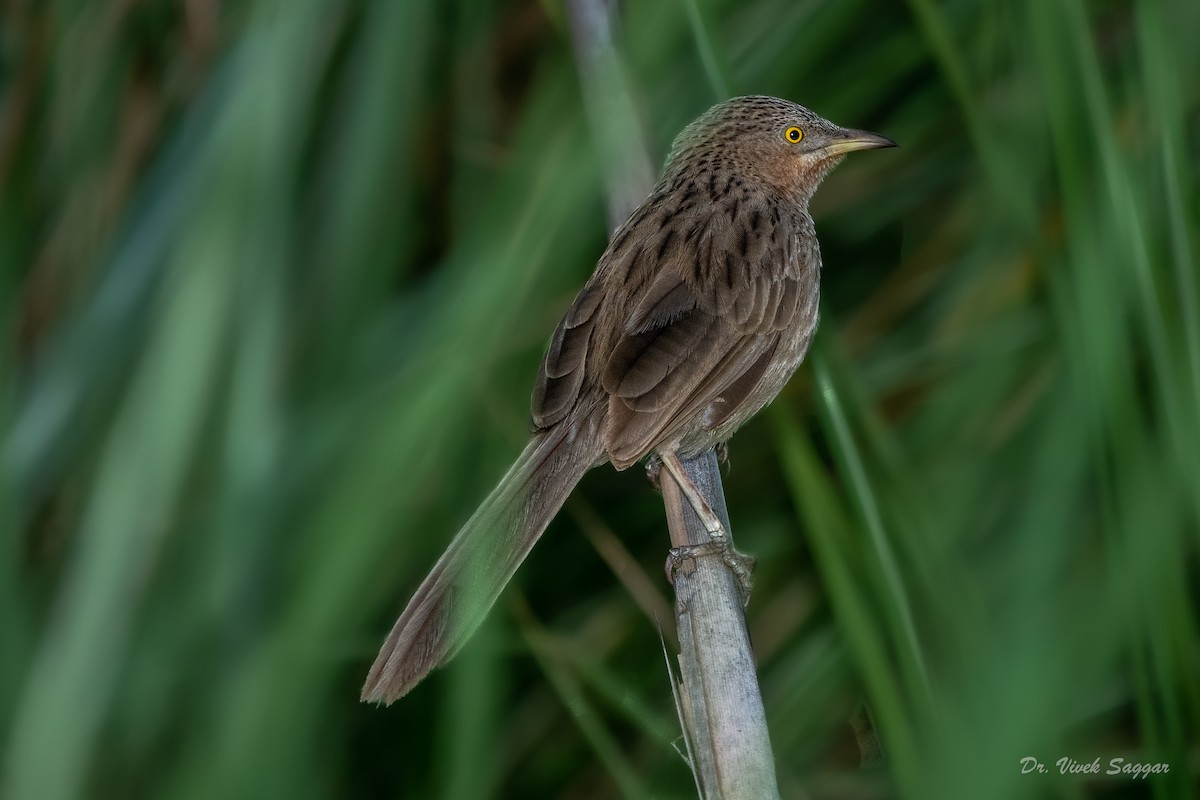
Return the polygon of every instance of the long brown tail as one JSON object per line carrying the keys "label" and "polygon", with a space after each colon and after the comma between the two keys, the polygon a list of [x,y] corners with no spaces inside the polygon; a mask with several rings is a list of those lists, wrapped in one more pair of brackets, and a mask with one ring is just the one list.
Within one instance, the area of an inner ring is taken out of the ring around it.
{"label": "long brown tail", "polygon": [[585,422],[575,427],[565,421],[553,429],[536,435],[501,481],[457,535],[407,605],[382,646],[362,689],[361,700],[389,704],[403,696],[433,669],[446,663],[474,632],[584,473],[600,459],[602,451],[594,426]]}

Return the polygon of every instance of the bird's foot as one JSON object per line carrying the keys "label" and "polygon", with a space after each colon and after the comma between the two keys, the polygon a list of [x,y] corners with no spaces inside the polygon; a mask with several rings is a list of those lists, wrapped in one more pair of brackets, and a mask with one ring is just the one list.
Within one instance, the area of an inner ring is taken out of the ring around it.
{"label": "bird's foot", "polygon": [[663,462],[657,453],[652,453],[646,460],[645,465],[646,475],[648,480],[656,491],[661,492],[661,473],[663,466]]}
{"label": "bird's foot", "polygon": [[708,543],[671,548],[664,568],[668,582],[674,585],[676,575],[681,572],[689,575],[695,568],[695,562],[702,558],[718,556],[738,581],[744,605],[749,603],[753,583],[752,574],[756,561],[752,556],[742,553],[731,546],[728,538],[712,540]]}
{"label": "bird's foot", "polygon": [[740,592],[742,596],[743,606],[748,605],[753,587],[753,571],[756,565],[756,560],[753,556],[743,553],[730,545],[722,554],[722,560],[738,580]]}
{"label": "bird's foot", "polygon": [[720,465],[729,468],[729,450],[727,442],[720,442],[714,446],[714,450]]}

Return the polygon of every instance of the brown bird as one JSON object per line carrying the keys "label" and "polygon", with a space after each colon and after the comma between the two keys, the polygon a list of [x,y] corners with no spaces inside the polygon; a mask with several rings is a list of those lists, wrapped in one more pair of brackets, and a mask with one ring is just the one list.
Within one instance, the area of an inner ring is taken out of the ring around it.
{"label": "brown bird", "polygon": [[616,231],[594,272],[556,328],[538,373],[532,396],[532,439],[502,480],[454,539],[394,625],[367,677],[361,699],[389,703],[403,696],[432,669],[447,662],[468,639],[585,472],[608,461],[621,471],[652,455],[671,467],[677,456],[690,457],[722,443],[776,396],[802,361],[817,323],[821,257],[808,202],[824,176],[848,151],[896,146],[891,140],[875,133],[839,127],[797,104],[773,97],[751,96],[720,102],[688,126],[675,140],[662,177],[633,215]]}

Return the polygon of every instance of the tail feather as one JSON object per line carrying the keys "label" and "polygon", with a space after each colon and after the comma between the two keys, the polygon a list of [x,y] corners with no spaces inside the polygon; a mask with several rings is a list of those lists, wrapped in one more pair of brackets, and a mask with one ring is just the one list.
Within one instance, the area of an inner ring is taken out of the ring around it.
{"label": "tail feather", "polygon": [[402,697],[433,669],[447,662],[470,637],[585,472],[603,455],[594,426],[561,424],[549,431],[536,435],[488,498],[465,524],[413,596],[381,648],[362,689],[362,700],[388,704]]}

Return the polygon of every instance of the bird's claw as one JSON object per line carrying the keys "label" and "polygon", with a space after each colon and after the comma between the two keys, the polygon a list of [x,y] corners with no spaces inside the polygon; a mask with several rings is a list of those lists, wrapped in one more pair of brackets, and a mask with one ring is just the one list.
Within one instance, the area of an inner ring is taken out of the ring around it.
{"label": "bird's claw", "polygon": [[721,466],[728,468],[729,464],[729,450],[727,442],[720,442],[714,446],[714,451]]}

